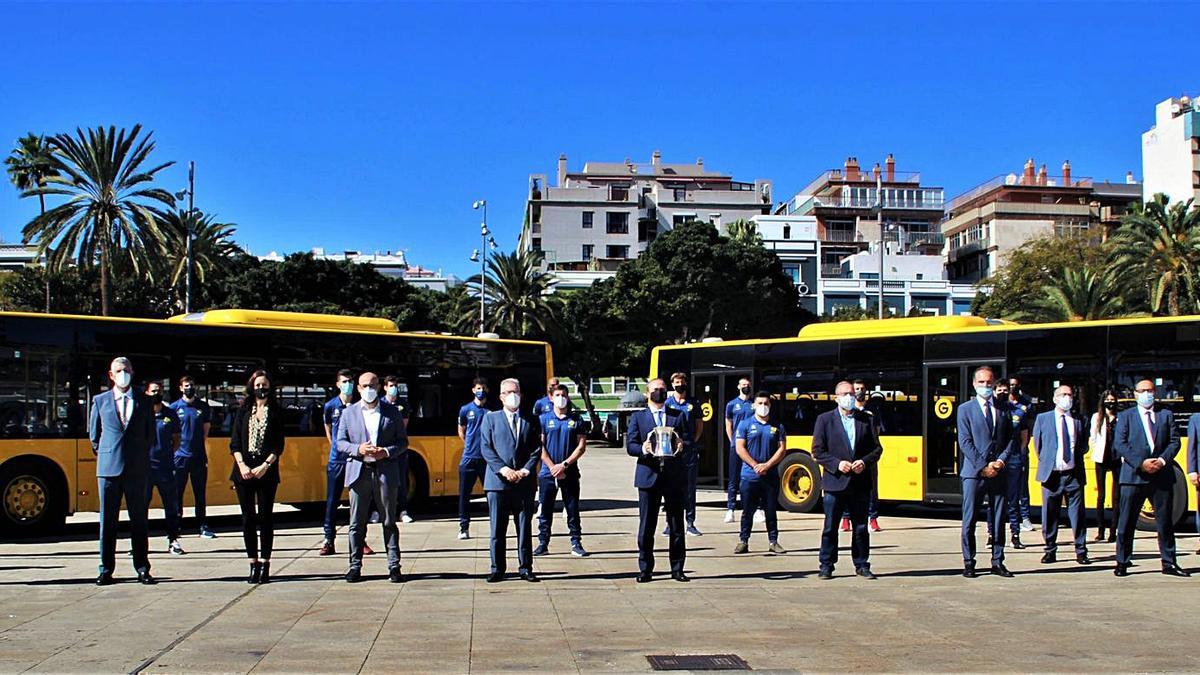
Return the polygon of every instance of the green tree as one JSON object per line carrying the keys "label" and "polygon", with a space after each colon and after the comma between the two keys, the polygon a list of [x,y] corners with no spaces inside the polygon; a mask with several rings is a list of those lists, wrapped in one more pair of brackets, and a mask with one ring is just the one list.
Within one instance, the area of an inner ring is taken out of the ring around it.
{"label": "green tree", "polygon": [[745,244],[762,244],[762,238],[755,223],[743,219],[739,219],[729,223],[726,229],[726,234],[731,240]]}
{"label": "green tree", "polygon": [[178,286],[185,281],[187,266],[187,243],[189,228],[193,235],[194,281],[203,284],[212,272],[227,267],[234,256],[243,251],[232,238],[236,230],[235,224],[215,222],[215,217],[194,209],[190,214],[184,208],[168,212],[161,218],[159,226],[163,236],[163,261],[165,265],[165,276],[173,286]]}
{"label": "green tree", "polygon": [[44,184],[24,191],[23,196],[57,195],[68,198],[64,203],[45,212],[23,227],[23,239],[36,244],[39,254],[45,254],[52,271],[62,270],[73,260],[79,267],[87,269],[98,266],[102,315],[110,313],[109,279],[118,257],[140,276],[161,242],[157,205],[172,206],[175,201],[168,191],[148,186],[159,172],[174,163],[170,162],[147,168],[143,167],[155,146],[152,132],[139,139],[142,126],[136,125],[130,130],[98,127],[87,131],[76,129],[75,135],[59,134],[51,139],[54,169],[60,174],[47,177]]}
{"label": "green tree", "polygon": [[[46,179],[59,175],[54,163],[54,151],[43,136],[30,133],[25,137],[18,139],[17,146],[5,161],[9,178],[13,185],[24,194],[45,186]],[[50,313],[50,275],[42,275],[46,278],[44,311]],[[40,214],[44,215],[46,211],[44,194],[38,193]]]}
{"label": "green tree", "polygon": [[[831,322],[870,320],[878,318],[877,312],[873,309],[867,309],[859,306],[844,305],[836,307],[822,315],[821,320]],[[885,300],[885,318],[891,316],[886,311],[890,307]]]}
{"label": "green tree", "polygon": [[[48,282],[52,290],[50,311],[56,313],[94,315],[100,313],[99,300],[95,292],[98,281],[98,268],[84,269],[70,266],[57,271],[38,266],[30,266],[3,275],[3,281],[0,285],[0,308],[9,311],[44,311],[44,290]],[[111,310],[114,315],[139,318],[165,318],[176,313],[176,302],[172,295],[155,285],[131,275],[117,273],[111,283]]]}
{"label": "green tree", "polygon": [[1098,271],[1087,268],[1068,268],[1061,271],[1061,277],[1042,287],[1040,296],[1033,298],[1022,318],[1035,322],[1057,322],[1091,320],[1117,317],[1126,315],[1123,298],[1115,283],[1114,277],[1102,269]]}
{"label": "green tree", "polygon": [[[506,337],[517,338],[541,338],[548,333],[560,299],[552,295],[553,286],[556,282],[554,275],[541,268],[541,253],[533,251],[494,254],[488,261],[485,287],[486,327]],[[466,282],[478,292],[480,284],[480,275],[474,275]],[[469,325],[468,319],[464,317],[461,324]]]}
{"label": "green tree", "polygon": [[[972,304],[972,314],[985,317],[1018,320],[1025,316],[1031,302],[1042,296],[1044,288],[1062,278],[1063,270],[1084,268],[1095,270],[1104,269],[1107,263],[1109,247],[1086,238],[1048,236],[1027,241],[1007,255],[1002,266],[995,274],[979,283],[980,290]],[[989,293],[982,290],[990,286]]]}
{"label": "green tree", "polygon": [[1143,204],[1135,204],[1112,237],[1111,269],[1117,276],[1120,287],[1130,295],[1148,295],[1150,311],[1156,314],[1164,313],[1174,316],[1196,312],[1200,306],[1200,289],[1197,285],[1196,275],[1200,269],[1200,208],[1193,207],[1193,200],[1170,204],[1167,196],[1160,192]]}

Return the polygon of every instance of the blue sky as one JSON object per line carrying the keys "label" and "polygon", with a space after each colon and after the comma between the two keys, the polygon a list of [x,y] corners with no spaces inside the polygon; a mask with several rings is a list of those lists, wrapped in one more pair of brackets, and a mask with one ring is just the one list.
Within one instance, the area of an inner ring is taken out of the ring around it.
{"label": "blue sky", "polygon": [[[156,132],[157,158],[180,163],[163,173],[163,187],[185,187],[187,159],[197,161],[197,207],[238,224],[238,240],[257,254],[311,249],[407,250],[410,262],[467,276],[475,269],[466,259],[478,242],[478,216],[470,202],[486,197],[491,225],[503,249],[516,246],[529,173],[553,174],[559,152],[578,170],[584,161],[647,161],[656,148],[669,163],[696,161],[744,180],[771,178],[783,200],[821,171],[854,154],[866,166],[895,152],[898,170],[920,170],[926,183],[945,186],[948,197],[998,174],[1018,171],[1030,155],[1055,173],[1069,157],[1075,175],[1120,180],[1128,169],[1141,176],[1140,134],[1153,123],[1153,104],[1166,97],[1200,93],[1195,34],[1200,5],[1085,3],[1045,4],[644,4],[609,4],[69,4],[0,4],[4,69],[0,76],[0,141],[8,145],[28,131],[55,133],[83,125],[140,123]],[[0,185],[0,239],[14,242],[38,206]]]}

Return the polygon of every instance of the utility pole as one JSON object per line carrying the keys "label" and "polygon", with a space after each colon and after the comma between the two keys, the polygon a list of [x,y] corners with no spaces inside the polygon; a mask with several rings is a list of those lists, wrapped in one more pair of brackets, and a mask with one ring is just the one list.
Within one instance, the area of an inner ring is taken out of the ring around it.
{"label": "utility pole", "polygon": [[884,266],[885,244],[885,227],[883,215],[883,206],[882,177],[877,175],[877,198],[876,202],[877,206],[877,218],[880,230],[879,240],[878,311],[878,319],[884,319]]}

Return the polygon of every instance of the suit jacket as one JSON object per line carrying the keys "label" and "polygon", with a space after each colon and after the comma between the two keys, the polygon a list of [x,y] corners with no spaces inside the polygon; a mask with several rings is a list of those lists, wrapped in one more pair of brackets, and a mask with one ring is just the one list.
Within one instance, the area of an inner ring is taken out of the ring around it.
{"label": "suit jacket", "polygon": [[111,389],[93,397],[89,420],[89,439],[97,458],[95,474],[99,477],[118,477],[124,475],[149,475],[149,451],[155,437],[156,425],[152,403],[141,393],[131,392],[133,405],[127,425],[121,424]]}
{"label": "suit jacket", "polygon": [[[377,404],[380,418],[375,445],[387,449],[387,458],[376,458],[377,468],[394,484],[400,484],[400,455],[407,451],[407,437],[401,412],[393,405],[381,400]],[[349,406],[343,411],[339,421],[336,442],[338,452],[347,456],[345,483],[348,487],[356,482],[362,472],[364,459],[359,453],[359,445],[370,442],[363,411],[364,405],[361,400]]]}
{"label": "suit jacket", "polygon": [[1195,473],[1200,472],[1200,449],[1197,447],[1200,442],[1200,415],[1194,414],[1189,418],[1187,432],[1188,447],[1187,454],[1187,464],[1189,473]]}
{"label": "suit jacket", "polygon": [[[1173,415],[1169,410],[1161,409],[1155,412],[1155,441],[1152,447],[1148,442],[1141,420],[1142,406],[1135,406],[1119,413],[1114,431],[1114,448],[1122,463],[1120,477],[1120,484],[1156,484],[1162,486],[1174,485],[1175,476],[1171,465],[1180,448],[1180,442],[1174,428]],[[1155,474],[1147,474],[1141,470],[1142,461],[1151,458],[1162,458],[1168,465]]]}
{"label": "suit jacket", "polygon": [[[852,449],[842,421],[840,410],[836,409],[821,414],[816,418],[812,440],[812,456],[823,468],[822,489],[828,492],[840,492],[849,488],[868,489],[872,486],[882,452],[875,421],[870,413],[857,409],[852,412],[855,431],[855,443]],[[860,474],[844,473],[839,470],[840,461],[863,460],[867,468]]]}
{"label": "suit jacket", "polygon": [[[1044,483],[1049,480],[1054,469],[1059,451],[1058,446],[1061,427],[1055,409],[1041,413],[1036,417],[1033,430],[1034,445],[1038,460],[1037,481]],[[1080,484],[1086,484],[1086,473],[1084,465],[1084,457],[1088,447],[1088,438],[1081,420],[1077,416],[1073,416],[1072,421],[1075,440],[1072,452],[1074,464],[1073,473]]]}
{"label": "suit jacket", "polygon": [[[253,469],[265,462],[266,458],[273,453],[277,459],[260,479],[253,479],[267,483],[279,483],[279,459],[282,455],[285,443],[284,422],[284,412],[282,407],[277,404],[270,404],[267,411],[267,418],[261,454],[254,456],[249,453],[249,432],[250,418],[254,415],[256,408],[254,401],[250,400],[235,408],[231,425],[229,442],[230,454],[239,453],[243,455],[243,460],[249,468]],[[236,484],[244,482],[235,462],[231,465],[230,480]]]}
{"label": "suit jacket", "polygon": [[[648,407],[632,414],[627,427],[626,440],[627,453],[637,458],[634,485],[638,488],[650,488],[655,486],[662,474],[670,481],[686,481],[686,473],[683,465],[684,459],[683,455],[664,460],[654,456],[647,456],[643,451],[642,447],[648,436],[656,426],[655,416]],[[665,413],[665,425],[672,427],[682,440],[690,436],[690,431],[685,427],[688,423],[687,417],[665,407],[661,408]]]}
{"label": "suit jacket", "polygon": [[[484,491],[533,490],[537,482],[537,470],[541,454],[541,428],[540,423],[518,413],[520,429],[515,439],[508,419],[508,412],[504,409],[487,413],[480,424],[481,453],[489,468],[484,477]],[[505,467],[515,470],[527,469],[530,475],[515,483],[510,482],[501,477],[500,470]]]}
{"label": "suit jacket", "polygon": [[1006,405],[997,404],[993,398],[993,429],[989,430],[984,413],[975,395],[959,406],[957,416],[958,446],[961,478],[977,478],[988,463],[997,460],[1009,463],[1012,451],[1013,427],[1011,421],[1011,414]]}

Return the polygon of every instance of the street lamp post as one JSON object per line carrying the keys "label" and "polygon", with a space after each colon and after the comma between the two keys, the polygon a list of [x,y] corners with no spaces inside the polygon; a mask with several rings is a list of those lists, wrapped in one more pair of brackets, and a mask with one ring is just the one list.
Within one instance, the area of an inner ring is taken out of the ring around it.
{"label": "street lamp post", "polygon": [[194,161],[189,161],[188,178],[188,188],[175,193],[177,198],[181,198],[185,192],[188,197],[188,211],[184,222],[186,230],[186,259],[185,282],[185,313],[191,313],[192,297],[192,282],[194,263],[193,241],[194,237],[193,227],[194,209]]}
{"label": "street lamp post", "polygon": [[480,322],[479,333],[485,333],[486,264],[489,246],[494,249],[496,245],[495,240],[490,235],[487,223],[487,200],[476,200],[473,204],[473,210],[482,210],[482,221],[480,226],[481,234],[481,248],[470,258],[474,262],[477,258],[481,264],[480,285]]}
{"label": "street lamp post", "polygon": [[883,203],[882,180],[881,176],[877,176],[877,218],[880,231],[879,241],[878,310],[878,319],[884,319],[884,269],[885,241],[885,230],[883,214]]}

